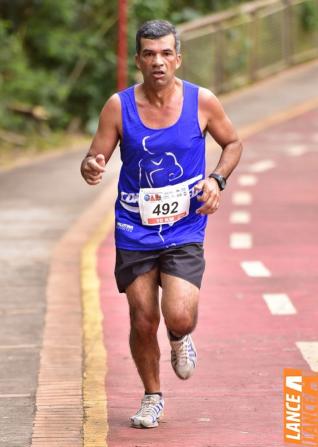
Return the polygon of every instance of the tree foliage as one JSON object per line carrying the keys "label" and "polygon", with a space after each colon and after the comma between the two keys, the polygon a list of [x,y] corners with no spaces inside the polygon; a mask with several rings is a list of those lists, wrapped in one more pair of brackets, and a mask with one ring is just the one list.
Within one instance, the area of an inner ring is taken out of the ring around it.
{"label": "tree foliage", "polygon": [[[47,115],[49,128],[66,128],[76,119],[83,128],[96,119],[105,100],[116,88],[116,78],[117,0],[0,0],[0,128],[19,131],[39,131],[37,121],[32,114],[26,119],[25,111],[41,105]],[[157,18],[167,18],[176,24],[238,3],[234,0],[162,0],[158,3],[151,0],[129,0],[129,54],[133,56],[135,43],[134,38],[137,27],[146,20]],[[131,81],[134,76],[133,61],[130,67]]]}

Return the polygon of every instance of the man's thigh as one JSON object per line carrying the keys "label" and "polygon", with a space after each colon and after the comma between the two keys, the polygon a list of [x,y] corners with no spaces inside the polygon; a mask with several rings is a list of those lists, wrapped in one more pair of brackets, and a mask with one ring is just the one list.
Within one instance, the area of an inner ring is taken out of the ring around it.
{"label": "man's thigh", "polygon": [[161,306],[164,317],[167,322],[178,319],[192,321],[195,326],[197,318],[199,295],[199,291],[205,266],[204,253],[202,244],[188,244],[180,247],[172,247],[164,251],[160,258],[160,271],[162,290],[162,301]]}
{"label": "man's thigh", "polygon": [[151,271],[141,274],[127,287],[126,292],[127,297],[130,309],[130,313],[132,317],[140,316],[138,317],[151,320],[154,319],[158,319],[159,315],[159,271],[157,267],[154,267]]}
{"label": "man's thigh", "polygon": [[197,320],[199,297],[199,288],[188,281],[181,278],[163,273],[161,273],[162,295],[161,306],[163,315],[166,321],[167,322],[180,319],[181,320],[187,319],[195,326]]}

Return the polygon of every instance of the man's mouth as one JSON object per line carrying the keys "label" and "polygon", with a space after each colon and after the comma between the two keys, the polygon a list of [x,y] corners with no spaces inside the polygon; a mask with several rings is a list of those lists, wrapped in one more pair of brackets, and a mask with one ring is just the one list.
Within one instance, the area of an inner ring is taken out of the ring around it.
{"label": "man's mouth", "polygon": [[164,76],[165,73],[163,72],[165,71],[159,70],[155,71],[152,72],[154,73],[152,73],[154,77],[159,78],[163,76]]}

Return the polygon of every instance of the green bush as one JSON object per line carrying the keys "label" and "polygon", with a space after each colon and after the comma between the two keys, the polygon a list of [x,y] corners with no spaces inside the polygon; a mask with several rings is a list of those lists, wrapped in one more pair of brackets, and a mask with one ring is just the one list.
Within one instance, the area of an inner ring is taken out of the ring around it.
{"label": "green bush", "polygon": [[318,9],[317,2],[309,2],[307,3],[303,3],[301,6],[301,22],[303,30],[308,33],[318,29]]}
{"label": "green bush", "polygon": [[[75,118],[83,130],[95,122],[105,100],[116,88],[117,4],[117,0],[0,0],[0,128],[21,132],[37,132],[43,128],[43,124],[29,114],[22,112],[41,105],[44,117],[46,114],[45,129],[66,129]],[[199,0],[195,2],[187,0],[162,0],[158,3],[151,0],[129,0],[129,25],[128,29],[130,62],[129,66],[130,82],[134,82],[136,74],[133,57],[135,50],[135,32],[139,25],[146,20],[157,18],[165,18],[178,23],[238,3],[230,0]]]}

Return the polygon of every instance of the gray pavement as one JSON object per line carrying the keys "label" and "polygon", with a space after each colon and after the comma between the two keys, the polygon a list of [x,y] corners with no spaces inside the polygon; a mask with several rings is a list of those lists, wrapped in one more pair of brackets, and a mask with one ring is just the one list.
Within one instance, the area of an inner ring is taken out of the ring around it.
{"label": "gray pavement", "polygon": [[[0,447],[22,447],[31,445],[32,424],[35,408],[35,397],[46,300],[45,292],[50,258],[53,248],[62,235],[97,196],[101,189],[88,187],[81,178],[79,172],[80,161],[88,148],[41,160],[7,172],[0,173],[0,280],[1,287],[0,304]],[[114,157],[105,178],[106,183],[112,177],[114,170],[118,169],[118,157]]]}
{"label": "gray pavement", "polygon": [[299,66],[276,75],[267,80],[262,81],[255,85],[235,93],[227,95],[222,98],[222,102],[226,111],[237,128],[241,128],[285,110],[286,110],[317,97],[318,71],[318,60],[304,66]]}
{"label": "gray pavement", "polygon": [[[35,410],[35,398],[39,360],[46,303],[45,294],[47,276],[52,250],[63,234],[98,195],[100,188],[91,188],[84,184],[79,175],[79,165],[86,148],[38,161],[6,172],[0,172],[0,283],[1,287],[0,306],[0,447],[23,447],[31,445],[32,423]],[[248,125],[311,99],[317,88],[318,62],[291,70],[243,91],[228,96],[222,99],[225,109],[236,126],[240,127]],[[118,171],[119,159],[117,154],[112,160],[104,180],[105,188],[112,177]]]}

